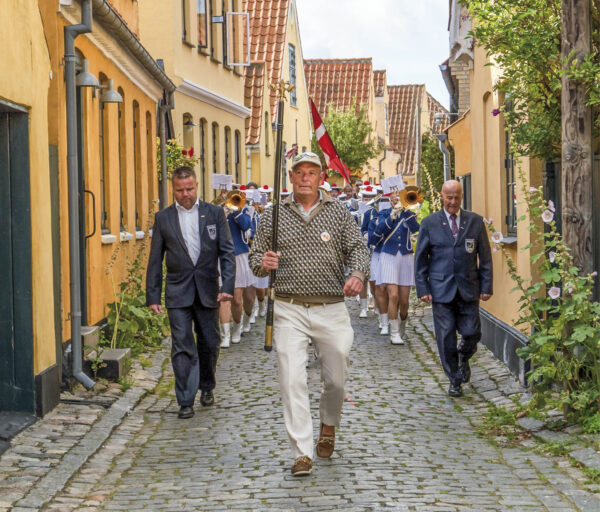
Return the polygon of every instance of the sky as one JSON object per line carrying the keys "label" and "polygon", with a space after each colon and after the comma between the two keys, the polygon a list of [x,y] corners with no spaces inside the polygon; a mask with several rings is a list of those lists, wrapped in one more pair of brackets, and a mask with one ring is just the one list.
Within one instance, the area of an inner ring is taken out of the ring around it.
{"label": "sky", "polygon": [[448,30],[448,0],[296,0],[303,54],[304,58],[343,58],[372,57],[374,69],[387,69],[387,85],[418,84],[425,83],[428,92],[447,108],[449,103],[448,93],[438,67],[449,55]]}

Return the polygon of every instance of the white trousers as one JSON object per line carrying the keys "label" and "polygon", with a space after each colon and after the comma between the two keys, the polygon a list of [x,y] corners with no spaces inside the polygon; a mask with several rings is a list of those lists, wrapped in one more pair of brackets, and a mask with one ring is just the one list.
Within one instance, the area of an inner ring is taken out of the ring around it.
{"label": "white trousers", "polygon": [[310,337],[317,352],[321,368],[321,378],[323,385],[320,401],[320,422],[328,425],[339,426],[344,398],[344,387],[348,374],[349,353],[353,342],[354,334],[347,309],[344,302],[307,308],[299,304],[294,304],[276,300],[274,307],[274,337],[278,358],[279,378],[285,425],[290,440],[294,459],[303,455],[313,458],[313,429],[307,382],[308,342]]}

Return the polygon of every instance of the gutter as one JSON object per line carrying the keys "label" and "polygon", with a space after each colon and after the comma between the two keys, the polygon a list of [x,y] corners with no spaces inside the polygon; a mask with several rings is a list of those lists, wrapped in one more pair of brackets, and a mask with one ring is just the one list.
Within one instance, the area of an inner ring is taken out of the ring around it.
{"label": "gutter", "polygon": [[379,177],[379,181],[381,184],[382,176],[382,163],[387,157],[387,148],[384,144],[383,152],[383,156],[382,158],[378,160],[378,167]]}

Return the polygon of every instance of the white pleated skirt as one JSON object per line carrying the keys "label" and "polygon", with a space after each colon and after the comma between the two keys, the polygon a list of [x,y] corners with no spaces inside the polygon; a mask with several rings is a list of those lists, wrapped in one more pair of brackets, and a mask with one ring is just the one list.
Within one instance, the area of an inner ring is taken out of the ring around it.
{"label": "white pleated skirt", "polygon": [[265,276],[267,277],[259,277],[255,278],[257,279],[256,284],[253,286],[258,289],[265,289],[269,287],[269,276]]}
{"label": "white pleated skirt", "polygon": [[248,253],[243,253],[235,256],[236,264],[235,288],[244,288],[252,286],[256,286],[255,285],[257,278],[252,272],[249,266]]}
{"label": "white pleated skirt", "polygon": [[377,278],[379,273],[379,262],[381,253],[377,252],[373,252],[371,255],[370,266],[370,274],[369,281],[373,281],[377,282]]}
{"label": "white pleated skirt", "polygon": [[395,255],[393,255],[382,252],[379,258],[379,271],[377,276],[376,285],[391,284],[402,286],[414,286],[414,254],[403,255],[399,252]]}

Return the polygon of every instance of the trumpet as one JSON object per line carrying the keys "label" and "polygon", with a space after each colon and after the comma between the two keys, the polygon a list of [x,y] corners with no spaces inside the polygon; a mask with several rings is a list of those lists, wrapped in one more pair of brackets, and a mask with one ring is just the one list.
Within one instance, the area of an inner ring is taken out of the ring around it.
{"label": "trumpet", "polygon": [[418,203],[421,204],[424,200],[424,195],[420,187],[412,186],[408,186],[399,192],[399,203],[401,203],[404,208],[410,208],[414,206]]}
{"label": "trumpet", "polygon": [[246,199],[244,194],[236,190],[231,190],[226,196],[223,203],[223,207],[233,211],[237,211],[242,209],[246,203]]}

